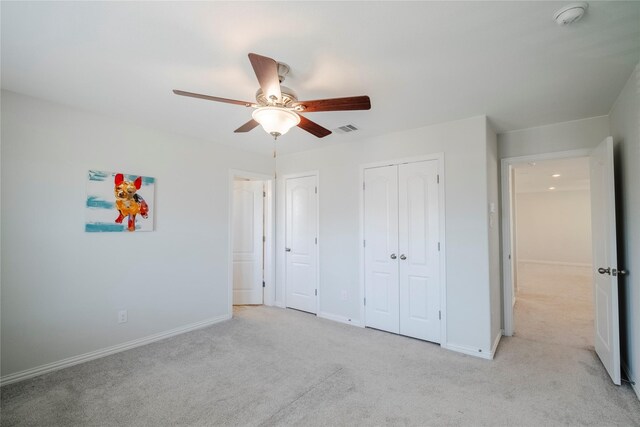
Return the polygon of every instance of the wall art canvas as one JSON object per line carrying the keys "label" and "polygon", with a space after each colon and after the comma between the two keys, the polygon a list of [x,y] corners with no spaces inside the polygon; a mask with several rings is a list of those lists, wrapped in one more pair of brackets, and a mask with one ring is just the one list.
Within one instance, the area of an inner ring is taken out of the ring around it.
{"label": "wall art canvas", "polygon": [[85,232],[119,232],[154,231],[154,210],[155,178],[121,173],[90,170],[88,174],[86,209],[86,217]]}

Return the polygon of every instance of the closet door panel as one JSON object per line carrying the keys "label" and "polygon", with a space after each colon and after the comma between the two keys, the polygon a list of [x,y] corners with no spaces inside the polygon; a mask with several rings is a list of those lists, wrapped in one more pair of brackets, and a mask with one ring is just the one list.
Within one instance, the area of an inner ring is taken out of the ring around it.
{"label": "closet door panel", "polygon": [[440,342],[440,313],[439,252],[438,248],[439,230],[439,204],[437,176],[438,172],[438,162],[434,160],[399,165],[399,275],[400,334],[434,342]]}
{"label": "closet door panel", "polygon": [[399,303],[398,270],[398,170],[397,165],[377,168],[365,169],[364,174],[364,236],[365,240],[364,257],[365,281],[365,312],[366,326],[395,333],[399,333]]}

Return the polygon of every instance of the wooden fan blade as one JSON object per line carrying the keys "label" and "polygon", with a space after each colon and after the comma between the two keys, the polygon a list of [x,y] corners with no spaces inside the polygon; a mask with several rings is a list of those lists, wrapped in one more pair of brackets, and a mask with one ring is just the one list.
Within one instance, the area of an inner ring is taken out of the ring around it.
{"label": "wooden fan blade", "polygon": [[308,112],[331,111],[358,110],[369,110],[371,107],[370,98],[367,96],[356,96],[354,97],[348,97],[317,100],[305,101],[300,101],[293,104],[295,106],[301,105],[305,108],[301,111]]}
{"label": "wooden fan blade", "polygon": [[213,101],[233,104],[240,105],[248,107],[252,106],[252,103],[244,101],[230,99],[211,96],[178,90],[173,90],[173,94],[184,96],[198,98]]}
{"label": "wooden fan blade", "polygon": [[319,138],[322,138],[332,133],[331,131],[308,119],[300,115],[301,121],[297,126],[301,128]]}
{"label": "wooden fan blade", "polygon": [[281,92],[278,71],[278,65],[276,61],[270,58],[252,53],[249,53],[248,55],[253,68],[260,85],[263,93],[268,100],[272,101],[274,96],[276,100],[281,100]]}
{"label": "wooden fan blade", "polygon": [[250,131],[259,125],[259,123],[252,119],[247,122],[234,131],[235,133],[239,133],[248,132]]}

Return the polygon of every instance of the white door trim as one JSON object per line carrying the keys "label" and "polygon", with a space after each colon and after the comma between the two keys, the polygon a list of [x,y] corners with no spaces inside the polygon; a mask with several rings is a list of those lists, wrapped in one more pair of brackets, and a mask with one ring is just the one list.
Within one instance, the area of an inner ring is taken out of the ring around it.
{"label": "white door trim", "polygon": [[234,179],[238,178],[242,178],[254,180],[263,180],[266,184],[266,196],[264,213],[265,217],[265,225],[264,229],[265,237],[264,274],[265,283],[264,292],[264,305],[273,305],[275,292],[275,248],[274,229],[275,231],[274,218],[275,204],[274,189],[274,176],[260,173],[234,169],[229,169],[228,178],[228,248],[227,252],[228,260],[228,316],[232,318],[233,312],[233,223],[232,217],[233,213],[233,189]]}
{"label": "white door trim", "polygon": [[364,164],[359,165],[359,229],[359,266],[360,310],[361,325],[363,328],[366,324],[364,299],[365,293],[365,258],[363,242],[364,242],[364,192],[362,188],[364,181],[364,173],[365,169],[425,161],[438,160],[438,170],[440,182],[439,197],[439,207],[440,225],[439,229],[440,253],[440,308],[442,315],[440,327],[441,338],[440,345],[444,347],[447,343],[446,312],[446,235],[446,227],[445,190],[446,189],[444,152],[412,157],[395,159]]}
{"label": "white door trim", "polygon": [[[283,213],[283,229],[282,233],[283,239],[283,246],[280,250],[284,251],[284,247],[286,240],[286,183],[288,179],[308,177],[315,177],[317,190],[316,207],[316,234],[318,241],[316,245],[316,287],[317,291],[316,300],[316,317],[320,311],[320,297],[321,293],[320,276],[320,264],[319,257],[321,241],[319,233],[320,227],[320,174],[318,170],[314,170],[306,172],[296,173],[282,175],[282,193],[285,210]],[[287,292],[287,276],[285,255],[283,251],[282,262],[282,279],[283,287],[282,304],[285,309],[287,306],[286,298]]]}
{"label": "white door trim", "polygon": [[588,157],[593,150],[591,149],[578,149],[572,150],[506,158],[501,159],[501,184],[502,224],[502,246],[503,292],[503,335],[508,336],[512,336],[514,331],[513,314],[513,303],[515,295],[513,295],[513,274],[511,262],[509,256],[512,252],[512,223],[511,225],[512,205],[511,194],[510,190],[512,183],[511,175],[514,164],[568,158]]}

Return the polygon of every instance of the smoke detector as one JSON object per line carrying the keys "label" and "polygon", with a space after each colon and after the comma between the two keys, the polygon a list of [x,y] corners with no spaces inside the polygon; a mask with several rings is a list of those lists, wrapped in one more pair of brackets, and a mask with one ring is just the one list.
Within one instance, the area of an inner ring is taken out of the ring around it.
{"label": "smoke detector", "polygon": [[584,2],[577,3],[572,3],[557,10],[554,14],[554,20],[560,25],[568,25],[576,22],[582,18],[588,8],[588,4]]}

